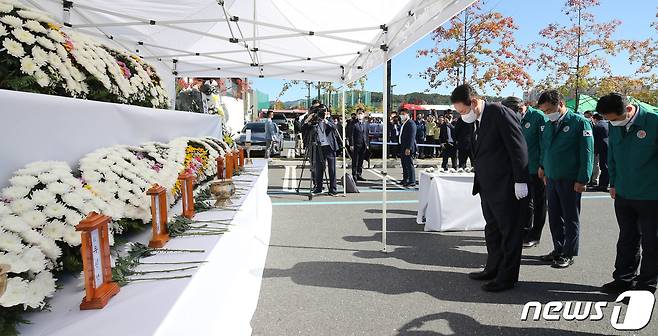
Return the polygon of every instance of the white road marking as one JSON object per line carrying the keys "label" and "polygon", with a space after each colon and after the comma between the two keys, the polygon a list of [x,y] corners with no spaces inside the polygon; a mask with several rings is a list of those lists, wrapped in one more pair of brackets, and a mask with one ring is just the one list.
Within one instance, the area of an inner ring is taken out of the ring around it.
{"label": "white road marking", "polygon": [[[388,175],[387,174],[387,178],[389,181],[388,183],[396,186],[403,189],[407,189],[406,188],[399,184],[392,176]],[[371,173],[381,179],[383,176],[375,171],[375,170],[371,168],[366,170]]]}
{"label": "white road marking", "polygon": [[290,190],[289,187],[289,175],[291,170],[291,166],[285,166],[285,170],[283,182],[282,189],[285,190]]}
{"label": "white road marking", "polygon": [[297,166],[295,165],[291,167],[291,190],[296,189],[298,185],[297,178]]}

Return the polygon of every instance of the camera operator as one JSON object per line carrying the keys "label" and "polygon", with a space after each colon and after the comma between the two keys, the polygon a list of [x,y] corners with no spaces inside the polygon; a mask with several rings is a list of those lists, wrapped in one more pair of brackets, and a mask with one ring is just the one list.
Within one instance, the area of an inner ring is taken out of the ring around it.
{"label": "camera operator", "polygon": [[314,194],[322,193],[323,187],[323,180],[325,168],[325,163],[328,167],[329,179],[330,179],[329,194],[333,196],[337,194],[336,173],[336,152],[339,147],[336,137],[336,126],[330,117],[330,114],[326,106],[322,104],[312,109],[304,121],[303,129],[309,134],[309,144],[307,148],[310,152],[313,162]]}

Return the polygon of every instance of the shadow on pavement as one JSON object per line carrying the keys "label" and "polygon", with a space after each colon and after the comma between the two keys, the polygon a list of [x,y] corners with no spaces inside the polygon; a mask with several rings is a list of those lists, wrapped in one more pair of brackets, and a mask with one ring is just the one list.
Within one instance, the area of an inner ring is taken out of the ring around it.
{"label": "shadow on pavement", "polygon": [[330,262],[319,261],[298,263],[289,269],[265,269],[263,278],[276,278],[285,277],[289,278],[296,284],[303,286],[371,291],[389,295],[394,295],[419,292],[424,293],[437,299],[458,302],[467,302],[523,305],[530,301],[546,302],[551,301],[610,301],[611,297],[595,292],[598,287],[576,284],[545,282],[520,282],[515,289],[501,293],[491,293],[485,292],[480,289],[482,282],[470,280],[466,274],[453,272],[404,269],[385,265],[349,262]]}
{"label": "shadow on pavement", "polygon": [[424,316],[413,320],[400,328],[395,336],[424,336],[445,335],[445,334],[430,330],[423,330],[424,325],[430,322],[445,320],[452,331],[449,335],[463,336],[464,335],[518,335],[522,336],[531,335],[540,335],[545,336],[570,334],[568,335],[600,335],[595,333],[590,333],[571,331],[567,331],[563,329],[537,328],[524,328],[482,324],[468,315],[450,312],[443,312]]}

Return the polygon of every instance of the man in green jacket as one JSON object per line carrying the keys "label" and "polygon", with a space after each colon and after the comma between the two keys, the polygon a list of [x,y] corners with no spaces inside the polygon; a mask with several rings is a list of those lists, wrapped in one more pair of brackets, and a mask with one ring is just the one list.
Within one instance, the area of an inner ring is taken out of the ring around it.
{"label": "man in green jacket", "polygon": [[545,224],[547,213],[546,188],[543,179],[539,178],[538,173],[540,164],[542,135],[544,130],[547,119],[542,112],[526,105],[520,98],[511,96],[503,100],[502,104],[515,112],[520,119],[521,128],[528,147],[528,165],[530,177],[529,182],[529,198],[528,211],[524,219],[526,223],[524,227],[531,229],[525,234],[523,245],[526,248],[537,246],[540,240],[543,228]]}
{"label": "man in green jacket", "polygon": [[615,212],[620,231],[617,244],[617,250],[613,281],[602,286],[602,291],[616,294],[630,289],[645,290],[655,293],[658,274],[658,114],[651,112],[636,104],[629,104],[626,97],[616,93],[612,93],[603,97],[598,101],[596,110],[610,122],[609,135],[608,159],[610,178],[610,193],[614,201]]}
{"label": "man in green jacket", "polygon": [[537,174],[546,181],[546,190],[548,202],[548,211],[549,223],[554,246],[554,250],[547,255],[543,256],[542,260],[552,262],[552,268],[566,268],[573,264],[573,258],[578,255],[581,197],[592,175],[593,165],[593,134],[590,122],[583,117],[567,110],[564,99],[555,89],[543,92],[538,101],[539,108],[543,111],[550,122],[547,123],[543,133],[541,165]]}

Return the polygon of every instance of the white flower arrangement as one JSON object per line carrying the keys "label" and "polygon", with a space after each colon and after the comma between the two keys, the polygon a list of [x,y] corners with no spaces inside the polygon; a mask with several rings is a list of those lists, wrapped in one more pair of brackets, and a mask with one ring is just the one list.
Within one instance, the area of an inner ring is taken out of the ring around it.
{"label": "white flower arrangement", "polygon": [[93,211],[112,215],[111,209],[85,188],[81,180],[74,177],[69,166],[62,162],[35,162],[17,171],[9,181],[10,186],[2,190],[3,200],[0,204],[0,262],[11,265],[7,291],[0,299],[0,306],[7,307],[21,305],[25,308],[42,308],[46,298],[51,296],[55,289],[55,280],[51,272],[60,266],[59,261],[62,251],[56,242],[62,242],[69,246],[75,247],[80,245],[80,234],[75,231],[75,226],[89,213]]}
{"label": "white flower arrangement", "polygon": [[158,177],[158,172],[152,168],[152,164],[146,160],[140,158],[139,154],[145,154],[145,150],[139,147],[125,146],[115,146],[107,148],[101,148],[85,156],[80,162],[80,169],[82,177],[99,198],[108,203],[119,216],[116,218],[129,218],[147,221],[151,218],[150,207],[150,199],[145,196],[147,191],[153,184],[162,182]]}
{"label": "white flower arrangement", "polygon": [[[32,77],[36,83],[27,89],[28,91],[49,94],[159,108],[167,108],[169,103],[168,97],[155,70],[138,57],[123,51],[113,50],[82,34],[66,30],[47,15],[39,11],[28,8],[19,2],[7,0],[0,0],[0,57],[10,56],[6,64],[0,64],[0,79],[4,89],[26,90],[24,77]],[[14,68],[20,69],[22,74],[14,74]],[[3,78],[3,74],[12,75],[9,79]]]}

